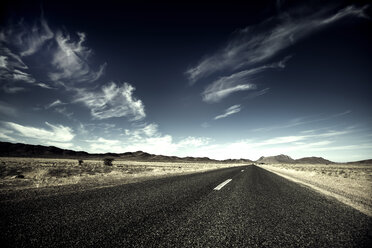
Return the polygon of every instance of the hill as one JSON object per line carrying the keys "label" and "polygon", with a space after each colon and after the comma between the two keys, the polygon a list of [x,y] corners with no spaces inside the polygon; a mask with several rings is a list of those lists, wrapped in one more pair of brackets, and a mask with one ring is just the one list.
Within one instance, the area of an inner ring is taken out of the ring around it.
{"label": "hill", "polygon": [[306,157],[298,159],[293,159],[289,156],[281,154],[282,155],[264,157],[260,157],[256,162],[258,163],[273,164],[280,164],[278,163],[285,164],[295,164],[293,163],[302,164],[330,164],[334,162],[328,160],[321,157]]}
{"label": "hill", "polygon": [[295,163],[304,164],[330,164],[335,162],[333,162],[328,160],[321,157],[306,157],[298,159],[297,160],[296,158]]}
{"label": "hill", "polygon": [[357,164],[361,165],[359,164],[366,165],[372,165],[372,159],[367,159],[369,160],[365,160],[357,161],[349,162],[346,164]]}
{"label": "hill", "polygon": [[76,151],[65,149],[58,148],[53,146],[49,146],[33,145],[18,143],[0,142],[0,157],[20,157],[43,158],[57,158],[88,159],[101,159],[108,157],[116,158],[125,160],[146,161],[169,162],[205,162],[203,163],[212,162],[235,163],[252,163],[252,161],[248,159],[240,159],[216,160],[211,159],[207,157],[183,157],[158,155],[150,154],[142,151],[119,153],[121,154],[113,153],[93,154],[82,151]]}
{"label": "hill", "polygon": [[286,155],[280,154],[282,155],[272,156],[265,157],[263,156],[261,157],[255,162],[260,163],[270,164],[275,163],[295,163],[295,160],[290,157]]}

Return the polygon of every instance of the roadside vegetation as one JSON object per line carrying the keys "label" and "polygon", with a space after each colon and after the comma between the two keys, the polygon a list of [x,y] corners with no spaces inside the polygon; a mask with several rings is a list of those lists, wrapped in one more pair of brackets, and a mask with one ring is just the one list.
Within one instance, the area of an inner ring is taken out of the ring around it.
{"label": "roadside vegetation", "polygon": [[83,159],[62,159],[28,158],[18,158],[0,157],[0,190],[32,188],[73,184],[89,184],[96,185],[121,184],[139,181],[163,176],[181,174],[197,172],[227,167],[243,165],[245,164],[213,163],[203,163],[185,162],[181,163],[159,162],[148,162],[126,161],[118,159],[106,158],[99,160]]}

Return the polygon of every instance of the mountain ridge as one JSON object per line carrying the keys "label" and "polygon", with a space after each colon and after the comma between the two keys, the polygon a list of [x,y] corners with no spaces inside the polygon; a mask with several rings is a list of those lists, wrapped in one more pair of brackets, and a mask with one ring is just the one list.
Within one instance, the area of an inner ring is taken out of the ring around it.
{"label": "mountain ridge", "polygon": [[313,157],[315,156],[310,157],[306,157],[298,159],[294,159],[289,156],[282,154],[278,155],[265,157],[264,156],[260,157],[256,162],[258,163],[271,164],[285,163],[294,164],[298,163],[299,164],[330,164],[335,163],[329,160],[328,160],[321,157]]}
{"label": "mountain ridge", "polygon": [[[319,157],[306,157],[298,159],[294,159],[289,156],[282,154],[274,156],[261,157],[255,161],[248,159],[229,159],[221,160],[211,159],[207,157],[183,157],[160,155],[156,155],[141,151],[118,153],[90,153],[83,151],[77,151],[50,146],[34,145],[20,143],[0,142],[0,157],[17,157],[60,158],[83,159],[100,159],[108,157],[120,159],[143,161],[172,162],[212,162],[235,163],[253,163],[253,162],[265,164],[273,163],[271,164],[285,163],[296,164],[294,163],[303,164],[332,164],[332,161]],[[359,161],[347,162],[349,164],[358,164],[356,163],[372,164],[372,159]]]}
{"label": "mountain ridge", "polygon": [[141,161],[176,162],[218,162],[241,163],[251,163],[254,161],[247,159],[235,159],[219,160],[211,159],[207,157],[183,157],[159,155],[152,154],[142,151],[118,153],[90,153],[83,151],[77,151],[66,149],[59,148],[54,146],[33,145],[20,143],[0,142],[0,157],[27,157],[50,158],[54,158],[87,159],[87,158],[94,159],[102,159],[108,157],[116,159],[121,159]]}

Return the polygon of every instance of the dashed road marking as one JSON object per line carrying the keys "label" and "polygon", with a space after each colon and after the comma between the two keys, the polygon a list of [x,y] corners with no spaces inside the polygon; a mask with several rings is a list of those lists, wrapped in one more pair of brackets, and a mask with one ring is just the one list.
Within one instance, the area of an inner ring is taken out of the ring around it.
{"label": "dashed road marking", "polygon": [[241,170],[241,172],[244,172],[244,170]]}
{"label": "dashed road marking", "polygon": [[215,186],[214,190],[220,190],[221,189],[227,184],[231,181],[233,180],[231,179],[229,179],[220,184],[216,187]]}

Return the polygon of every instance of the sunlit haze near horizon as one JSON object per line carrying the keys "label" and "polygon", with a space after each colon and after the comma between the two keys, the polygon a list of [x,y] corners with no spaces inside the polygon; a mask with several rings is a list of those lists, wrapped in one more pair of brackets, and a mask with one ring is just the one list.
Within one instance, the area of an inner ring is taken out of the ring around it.
{"label": "sunlit haze near horizon", "polygon": [[0,5],[0,141],[51,146],[94,153],[143,151],[154,154],[202,157],[217,159],[244,158],[255,160],[262,156],[285,154],[295,158],[315,156],[338,162],[354,161],[372,158],[372,34],[372,6],[366,1],[281,1],[277,0],[252,3],[178,2],[170,3],[105,1],[98,3],[82,1],[4,1]]}

